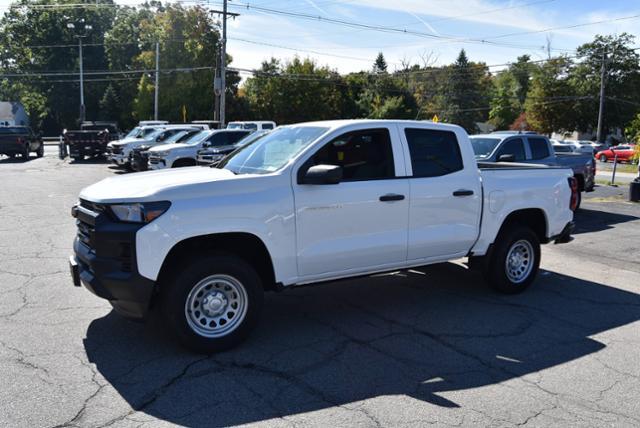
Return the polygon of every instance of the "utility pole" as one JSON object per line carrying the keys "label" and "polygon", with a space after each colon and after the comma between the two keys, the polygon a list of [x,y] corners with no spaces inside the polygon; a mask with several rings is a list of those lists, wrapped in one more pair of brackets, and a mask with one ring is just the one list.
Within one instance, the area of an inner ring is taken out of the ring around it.
{"label": "utility pole", "polygon": [[154,102],[154,120],[158,121],[158,110],[159,88],[159,42],[156,42],[155,47],[156,60],[155,75],[155,81]]}
{"label": "utility pole", "polygon": [[85,121],[85,114],[86,108],[85,110],[84,96],[83,73],[83,59],[82,38],[78,36],[79,44],[79,57],[80,79],[80,121],[81,123]]}
{"label": "utility pole", "polygon": [[221,74],[220,110],[220,128],[225,128],[226,90],[226,47],[227,15],[227,0],[223,0],[223,31],[222,35],[221,56],[220,66]]}
{"label": "utility pole", "polygon": [[605,93],[606,71],[607,54],[604,51],[602,57],[601,74],[600,91],[599,110],[598,117],[597,132],[596,141],[601,144],[603,143],[602,133],[603,131],[603,123],[604,107]]}
{"label": "utility pole", "polygon": [[221,47],[219,57],[219,66],[216,67],[216,76],[214,80],[214,89],[218,103],[216,103],[217,120],[219,120],[221,129],[225,126],[226,114],[226,63],[227,21],[227,17],[230,16],[234,18],[240,14],[229,12],[227,10],[227,6],[228,0],[223,0],[223,11],[211,10],[211,13],[222,14],[222,32]]}

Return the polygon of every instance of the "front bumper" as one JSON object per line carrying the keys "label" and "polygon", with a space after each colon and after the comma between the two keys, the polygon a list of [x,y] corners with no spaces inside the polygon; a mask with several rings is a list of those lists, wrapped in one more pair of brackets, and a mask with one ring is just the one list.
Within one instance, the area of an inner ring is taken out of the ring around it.
{"label": "front bumper", "polygon": [[154,170],[162,169],[167,168],[167,163],[165,159],[156,157],[151,157],[150,155],[148,162],[148,168]]}
{"label": "front bumper", "polygon": [[112,153],[111,152],[108,156],[109,160],[113,163],[119,166],[123,166],[129,163],[129,156],[122,153],[116,153],[118,154]]}
{"label": "front bumper", "polygon": [[70,264],[74,285],[82,285],[94,294],[109,301],[117,312],[129,318],[144,318],[147,314],[155,287],[155,282],[140,275],[137,268],[135,240],[136,232],[145,225],[113,222],[105,212],[96,212],[81,206],[73,207],[72,214],[77,219],[78,233],[73,243],[74,253],[70,260]]}

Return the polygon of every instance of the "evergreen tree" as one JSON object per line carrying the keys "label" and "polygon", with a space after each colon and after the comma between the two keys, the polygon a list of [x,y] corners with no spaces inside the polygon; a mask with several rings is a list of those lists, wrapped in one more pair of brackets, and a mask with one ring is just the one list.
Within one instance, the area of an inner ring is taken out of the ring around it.
{"label": "evergreen tree", "polygon": [[491,101],[491,109],[489,113],[489,120],[497,129],[502,130],[507,129],[515,120],[518,116],[521,110],[518,102],[517,91],[517,83],[515,77],[508,71],[500,73],[494,80],[495,84],[494,96]]}
{"label": "evergreen tree", "polygon": [[462,126],[471,134],[477,130],[476,122],[486,121],[487,113],[485,107],[488,103],[488,95],[490,82],[488,78],[485,65],[470,62],[463,48],[454,64],[448,68],[448,74],[441,102],[441,120]]}
{"label": "evergreen tree", "polygon": [[119,98],[113,86],[109,84],[106,89],[99,103],[99,119],[106,120],[117,121],[119,117],[121,109]]}
{"label": "evergreen tree", "polygon": [[382,52],[379,52],[374,63],[373,70],[374,73],[378,74],[387,73],[387,65],[386,61]]}

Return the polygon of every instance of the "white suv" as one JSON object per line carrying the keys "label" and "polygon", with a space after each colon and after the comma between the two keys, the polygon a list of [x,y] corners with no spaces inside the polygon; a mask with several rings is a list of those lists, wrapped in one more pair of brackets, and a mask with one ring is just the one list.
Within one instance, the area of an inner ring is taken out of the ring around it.
{"label": "white suv", "polygon": [[225,134],[225,141],[231,138],[237,141],[250,133],[251,131],[241,129],[233,130],[226,130],[215,130],[203,131],[195,135],[183,143],[178,143],[165,146],[158,146],[154,147],[149,150],[149,169],[156,169],[172,168],[190,166],[195,166],[197,154],[200,149],[204,148],[216,143],[219,137]]}

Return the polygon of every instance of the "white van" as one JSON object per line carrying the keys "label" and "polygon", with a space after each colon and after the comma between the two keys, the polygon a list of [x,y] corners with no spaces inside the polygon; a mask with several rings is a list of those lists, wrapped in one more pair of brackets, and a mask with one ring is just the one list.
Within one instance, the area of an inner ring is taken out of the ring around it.
{"label": "white van", "polygon": [[226,129],[241,129],[258,131],[265,130],[272,130],[276,128],[276,123],[272,121],[236,121],[232,122],[229,122]]}

